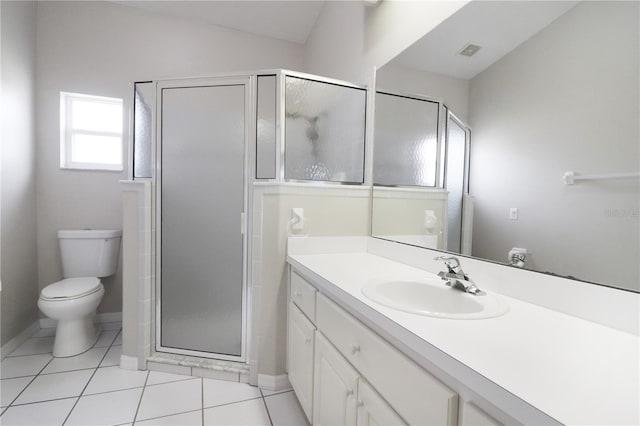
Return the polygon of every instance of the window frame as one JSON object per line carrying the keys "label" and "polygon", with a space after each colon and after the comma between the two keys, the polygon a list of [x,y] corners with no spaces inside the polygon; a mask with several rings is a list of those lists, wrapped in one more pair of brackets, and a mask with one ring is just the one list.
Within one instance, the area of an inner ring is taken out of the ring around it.
{"label": "window frame", "polygon": [[[60,92],[60,169],[115,171],[119,172],[124,170],[124,99],[68,92]],[[119,132],[101,131],[86,130],[74,129],[72,125],[73,110],[72,103],[74,100],[78,100],[104,104],[117,105],[121,108],[122,119],[122,125]],[[72,154],[72,143],[74,135],[103,136],[119,138],[119,145],[120,159],[119,164],[103,163],[94,163],[73,161]]]}

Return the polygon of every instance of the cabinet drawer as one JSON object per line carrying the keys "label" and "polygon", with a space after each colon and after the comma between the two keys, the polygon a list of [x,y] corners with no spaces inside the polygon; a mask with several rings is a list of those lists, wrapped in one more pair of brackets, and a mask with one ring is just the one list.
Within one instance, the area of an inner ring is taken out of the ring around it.
{"label": "cabinet drawer", "polygon": [[319,329],[404,420],[413,425],[455,425],[457,421],[458,398],[457,394],[342,309],[323,295],[319,293],[317,302],[316,323]]}
{"label": "cabinet drawer", "polygon": [[316,301],[316,296],[317,290],[293,270],[291,273],[290,285],[291,291],[291,299],[309,319],[313,322],[315,322]]}

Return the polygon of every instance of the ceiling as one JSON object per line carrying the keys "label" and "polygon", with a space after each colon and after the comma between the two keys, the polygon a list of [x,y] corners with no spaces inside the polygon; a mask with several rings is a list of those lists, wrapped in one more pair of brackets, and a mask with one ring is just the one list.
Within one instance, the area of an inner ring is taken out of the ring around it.
{"label": "ceiling", "polygon": [[[548,25],[561,15],[576,5],[579,1],[539,1],[474,1],[468,4],[395,58],[391,63],[408,68],[422,70],[467,80],[472,78]],[[457,55],[470,42],[482,47],[473,57]]]}
{"label": "ceiling", "polygon": [[304,44],[312,30],[318,17],[324,1],[274,1],[270,0],[234,1],[130,1],[120,0],[115,2],[119,4],[142,9],[171,16],[178,17],[221,26],[263,36]]}

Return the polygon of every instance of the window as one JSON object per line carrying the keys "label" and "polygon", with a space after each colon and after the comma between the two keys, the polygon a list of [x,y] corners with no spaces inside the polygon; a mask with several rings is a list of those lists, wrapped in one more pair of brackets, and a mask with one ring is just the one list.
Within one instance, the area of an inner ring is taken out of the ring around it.
{"label": "window", "polygon": [[74,169],[123,170],[123,103],[122,99],[95,96],[80,94],[61,92],[60,97],[60,117],[61,147],[60,164],[61,168]]}

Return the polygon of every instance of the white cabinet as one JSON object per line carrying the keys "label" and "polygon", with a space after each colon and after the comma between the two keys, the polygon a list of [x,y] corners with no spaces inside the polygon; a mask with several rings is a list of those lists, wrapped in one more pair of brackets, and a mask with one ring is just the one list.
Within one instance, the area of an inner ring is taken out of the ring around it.
{"label": "white cabinet", "polygon": [[385,401],[367,382],[360,380],[358,390],[358,397],[357,426],[367,426],[382,425],[386,426],[407,425],[398,415]]}
{"label": "white cabinet", "polygon": [[340,352],[400,415],[410,424],[421,425],[447,425],[452,426],[457,424],[458,395],[371,330],[322,294],[317,294],[316,323],[318,328],[335,346]]}
{"label": "white cabinet", "polygon": [[358,374],[331,345],[322,334],[318,333],[316,342],[313,411],[313,426],[356,425],[357,403],[356,396],[358,381]]}
{"label": "white cabinet", "polygon": [[291,302],[289,310],[288,343],[287,349],[288,363],[288,374],[289,380],[297,395],[304,412],[311,422],[312,416],[313,392],[313,377],[315,332],[315,327],[295,305]]}
{"label": "white cabinet", "polygon": [[292,270],[288,332],[288,367],[289,379],[305,413],[314,426],[365,425],[457,425],[458,415],[458,395],[389,343],[326,297]]}

